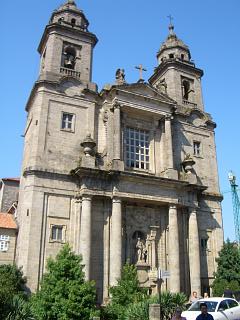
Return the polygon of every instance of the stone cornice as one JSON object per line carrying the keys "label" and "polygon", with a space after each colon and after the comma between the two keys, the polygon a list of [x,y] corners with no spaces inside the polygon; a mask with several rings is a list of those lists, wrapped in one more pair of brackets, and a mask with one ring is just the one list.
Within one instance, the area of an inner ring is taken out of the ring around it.
{"label": "stone cornice", "polygon": [[151,84],[155,82],[159,76],[159,74],[163,73],[166,70],[171,67],[173,67],[177,68],[181,70],[187,70],[198,75],[200,77],[204,76],[203,75],[203,70],[200,69],[195,67],[196,66],[192,65],[175,60],[169,60],[165,62],[160,64],[155,70],[154,74],[149,78],[149,83]]}
{"label": "stone cornice", "polygon": [[[55,86],[53,90],[54,90],[53,94],[64,95],[64,96],[66,95],[58,91],[57,90],[57,86],[61,84],[63,78],[62,77],[58,79],[60,80],[37,80],[34,84],[29,97],[26,104],[26,105],[25,109],[28,113],[29,107],[33,99],[38,88],[42,85],[48,85]],[[81,91],[85,94],[88,94],[98,100],[100,100],[101,99],[98,93],[91,90],[87,88],[86,88]],[[85,97],[77,96],[71,96],[70,98],[74,99],[78,99],[79,98],[83,99]],[[74,80],[79,81],[74,78],[73,78]]]}
{"label": "stone cornice", "polygon": [[41,54],[45,46],[45,44],[48,38],[49,33],[52,31],[64,31],[71,32],[71,33],[83,36],[84,38],[88,38],[92,40],[93,46],[95,46],[98,41],[96,35],[87,31],[83,31],[79,29],[75,29],[70,26],[62,25],[58,23],[55,23],[47,25],[45,29],[39,45],[38,48],[38,52]]}

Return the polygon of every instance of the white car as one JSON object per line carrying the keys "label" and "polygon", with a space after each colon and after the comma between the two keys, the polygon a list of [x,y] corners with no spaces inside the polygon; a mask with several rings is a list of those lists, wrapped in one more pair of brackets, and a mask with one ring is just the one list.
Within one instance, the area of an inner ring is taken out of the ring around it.
{"label": "white car", "polygon": [[201,299],[195,302],[191,305],[187,311],[182,312],[182,317],[184,317],[188,320],[195,320],[197,316],[201,313],[200,310],[200,304],[204,302],[205,303],[207,304],[208,309],[208,313],[212,315],[214,319],[215,320],[240,320],[240,306],[238,302],[234,299],[230,298],[222,298],[212,297],[214,298]]}

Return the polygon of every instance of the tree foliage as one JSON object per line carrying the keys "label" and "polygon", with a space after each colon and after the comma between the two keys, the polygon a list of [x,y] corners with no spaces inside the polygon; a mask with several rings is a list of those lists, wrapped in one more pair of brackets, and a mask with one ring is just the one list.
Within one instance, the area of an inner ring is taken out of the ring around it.
{"label": "tree foliage", "polygon": [[128,263],[126,263],[123,267],[121,275],[121,279],[119,279],[116,286],[110,288],[110,292],[111,300],[110,304],[106,308],[103,317],[106,319],[124,319],[124,314],[127,308],[130,304],[139,302],[143,300],[146,295],[146,290],[140,287],[140,286],[137,274],[137,270],[135,266]]}
{"label": "tree foliage", "polygon": [[[159,296],[151,296],[147,295],[146,289],[140,287],[137,275],[137,271],[136,267],[127,263],[122,270],[122,274],[121,279],[118,280],[117,286],[110,288],[111,300],[109,304],[105,309],[103,315],[103,319],[112,320],[118,319],[119,320],[149,320],[149,304],[155,303],[159,303]],[[161,309],[162,319],[167,320],[171,319],[172,314],[177,306],[184,307],[184,305],[187,301],[187,297],[182,293],[177,293],[163,292],[161,296]]]}
{"label": "tree foliage", "polygon": [[41,282],[40,289],[33,298],[32,305],[33,312],[36,319],[43,320],[88,320],[96,311],[95,306],[96,295],[95,286],[93,282],[84,281],[84,275],[82,262],[82,258],[71,252],[69,245],[65,245],[55,259],[49,259],[47,265],[47,271]]}
{"label": "tree foliage", "polygon": [[3,319],[5,319],[7,315],[12,309],[12,304],[14,296],[18,295],[24,297],[24,292],[26,280],[23,276],[22,270],[16,267],[16,265],[0,265],[0,315],[1,315]]}
{"label": "tree foliage", "polygon": [[215,260],[218,264],[217,270],[215,274],[214,273],[215,278],[212,287],[214,296],[222,296],[224,291],[227,287],[233,291],[240,290],[240,251],[236,244],[231,242],[228,240],[224,243],[223,247],[219,253],[219,257]]}

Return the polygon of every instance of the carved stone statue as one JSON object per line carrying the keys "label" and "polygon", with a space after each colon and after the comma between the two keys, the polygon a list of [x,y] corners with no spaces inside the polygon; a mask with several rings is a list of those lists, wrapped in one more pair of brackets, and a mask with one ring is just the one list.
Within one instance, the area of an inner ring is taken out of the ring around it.
{"label": "carved stone statue", "polygon": [[137,253],[137,262],[146,262],[147,260],[147,249],[143,242],[139,237],[136,245]]}
{"label": "carved stone statue", "polygon": [[125,78],[125,70],[123,69],[119,69],[121,68],[117,69],[115,77],[116,79],[116,83],[117,85],[121,85],[125,83],[126,83]]}
{"label": "carved stone statue", "polygon": [[161,80],[157,83],[156,88],[161,92],[166,94],[167,92],[167,84],[165,80],[166,79],[163,79]]}

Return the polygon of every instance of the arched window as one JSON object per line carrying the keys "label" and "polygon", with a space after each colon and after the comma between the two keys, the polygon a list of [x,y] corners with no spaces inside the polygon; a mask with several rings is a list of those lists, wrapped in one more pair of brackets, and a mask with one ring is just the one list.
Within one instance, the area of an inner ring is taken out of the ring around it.
{"label": "arched window", "polygon": [[190,82],[186,80],[183,80],[182,84],[183,88],[183,98],[184,100],[188,100],[189,99],[190,87]]}
{"label": "arched window", "polygon": [[74,47],[69,45],[64,48],[63,55],[62,66],[69,69],[74,69],[75,65],[76,55],[76,51]]}
{"label": "arched window", "polygon": [[71,19],[71,24],[74,26],[76,23],[76,19],[74,18]]}

